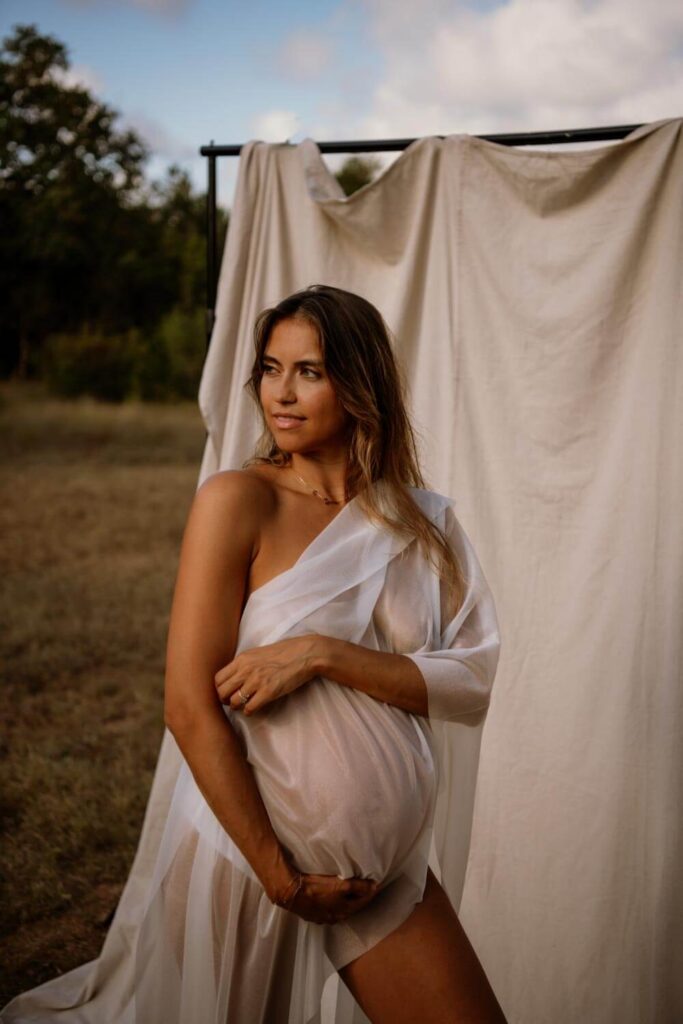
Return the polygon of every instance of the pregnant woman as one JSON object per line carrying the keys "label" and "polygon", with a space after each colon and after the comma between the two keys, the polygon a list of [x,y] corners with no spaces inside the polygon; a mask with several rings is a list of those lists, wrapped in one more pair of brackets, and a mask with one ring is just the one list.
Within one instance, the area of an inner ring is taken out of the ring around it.
{"label": "pregnant woman", "polygon": [[[183,757],[139,915],[120,968],[131,996],[117,1020],[153,1024],[312,1024],[331,1020],[322,989],[335,971],[339,976],[335,1023],[448,1022],[499,1024],[506,1019],[447,893],[428,864],[432,850],[451,879],[465,874],[478,744],[498,660],[500,642],[494,602],[475,553],[456,516],[452,499],[424,487],[388,330],[378,311],[364,298],[331,286],[314,285],[261,312],[255,326],[255,358],[248,383],[265,427],[254,456],[239,470],[217,471],[199,486],[186,525],[169,625],[164,717]],[[77,1013],[30,1019],[86,1020]]]}

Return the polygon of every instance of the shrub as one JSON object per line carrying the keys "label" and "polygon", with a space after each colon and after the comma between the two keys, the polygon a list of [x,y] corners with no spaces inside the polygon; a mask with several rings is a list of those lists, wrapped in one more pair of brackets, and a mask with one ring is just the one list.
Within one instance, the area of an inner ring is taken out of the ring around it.
{"label": "shrub", "polygon": [[166,315],[161,321],[154,335],[154,349],[165,354],[167,378],[167,393],[169,397],[189,399],[196,399],[206,352],[205,327],[205,312],[200,307],[187,313],[177,308]]}
{"label": "shrub", "polygon": [[165,401],[179,399],[196,399],[205,355],[204,313],[202,309],[185,312],[177,308],[165,315],[154,332],[143,332],[135,326],[117,334],[105,334],[86,325],[77,333],[53,333],[46,338],[41,360],[41,372],[50,391],[63,397],[75,397],[86,394],[104,400],[120,402],[128,398],[136,398],[145,401]]}
{"label": "shrub", "polygon": [[109,401],[122,401],[130,391],[134,368],[137,333],[134,328],[121,334],[108,336],[87,326],[77,333],[57,333],[47,336],[43,350],[41,364],[42,374],[50,391],[64,397],[74,397],[85,394]]}

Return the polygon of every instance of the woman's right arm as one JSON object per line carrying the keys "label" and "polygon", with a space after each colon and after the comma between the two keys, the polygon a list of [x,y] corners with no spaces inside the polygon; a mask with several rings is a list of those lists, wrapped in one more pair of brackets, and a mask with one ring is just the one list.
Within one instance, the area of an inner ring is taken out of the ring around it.
{"label": "woman's right arm", "polygon": [[258,535],[259,511],[264,500],[263,483],[236,470],[214,473],[197,489],[185,527],[169,623],[166,656],[164,717],[167,728],[171,731],[207,803],[254,870],[272,902],[284,892],[296,873],[286,860],[263,803],[252,772],[216,692],[213,678],[218,669],[233,659],[253,548]]}

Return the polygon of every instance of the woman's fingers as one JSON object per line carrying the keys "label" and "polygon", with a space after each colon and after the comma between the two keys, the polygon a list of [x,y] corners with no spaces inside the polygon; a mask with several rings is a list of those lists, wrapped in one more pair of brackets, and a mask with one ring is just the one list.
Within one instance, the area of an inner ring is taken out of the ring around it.
{"label": "woman's fingers", "polygon": [[364,908],[376,896],[380,884],[370,879],[346,879],[339,894],[342,904],[338,911],[338,919],[344,919]]}
{"label": "woman's fingers", "polygon": [[380,884],[371,879],[352,878],[344,880],[334,876],[304,874],[304,883],[291,908],[305,918],[320,923],[335,923],[346,919],[365,907],[379,891]]}
{"label": "woman's fingers", "polygon": [[375,895],[379,888],[379,884],[371,879],[348,879],[345,884],[343,895],[346,900],[351,901],[355,901],[366,898],[368,899]]}
{"label": "woman's fingers", "polygon": [[359,879],[353,878],[347,880],[347,888],[349,892],[357,893],[374,892],[379,887],[379,883],[372,879]]}

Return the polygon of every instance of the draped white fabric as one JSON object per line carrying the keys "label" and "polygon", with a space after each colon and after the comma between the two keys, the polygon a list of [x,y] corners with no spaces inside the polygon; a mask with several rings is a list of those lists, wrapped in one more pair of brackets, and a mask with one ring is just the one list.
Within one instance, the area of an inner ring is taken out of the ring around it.
{"label": "draped white fabric", "polygon": [[[136,942],[135,1020],[152,1024],[194,1024],[198,1022],[320,1022],[324,983],[337,980],[335,971],[367,950],[404,921],[424,892],[435,810],[444,799],[437,772],[443,739],[432,734],[432,727],[446,723],[413,715],[351,688],[321,677],[251,718],[225,708],[255,777],[273,827],[292,860],[302,871],[381,879],[382,891],[363,911],[332,927],[312,924],[271,905],[251,867],[206,804],[187,764],[182,762]],[[455,617],[443,623],[439,581],[416,546],[371,525],[354,500],[344,507],[289,569],[252,593],[241,618],[236,652],[313,632],[392,652],[425,651],[417,656],[438,713],[448,714],[448,731],[459,732],[454,722],[479,737],[498,659],[498,629],[493,599],[474,552],[447,497],[413,487],[414,498],[444,530],[468,572],[465,601]],[[469,833],[476,762],[461,784],[460,803],[441,810],[458,836]],[[366,1021],[365,1015],[350,1003],[337,1007],[336,1021]],[[440,656],[435,689],[428,657]],[[451,692],[446,696],[445,664],[450,664]]]}
{"label": "draped white fabric", "polygon": [[[410,146],[377,180],[346,199],[311,139],[297,146],[250,143],[242,149],[235,200],[219,284],[217,319],[198,398],[209,432],[199,483],[218,468],[238,468],[251,451],[259,426],[243,387],[252,361],[251,326],[259,309],[312,282],[325,282],[361,293],[378,306],[396,335],[397,353],[405,368],[429,488],[457,500],[458,516],[495,596],[503,645],[485,729],[450,719],[443,683],[441,657],[426,650],[413,652],[441,714],[430,722],[443,756],[430,854],[512,1024],[672,1024],[682,1019],[683,880],[681,866],[683,530],[683,375],[681,366],[683,186],[681,118],[647,124],[619,142],[583,151],[512,149],[467,136],[422,139]],[[134,1021],[135,964],[145,958],[141,922],[169,909],[154,896],[155,871],[166,840],[183,758],[166,732],[135,863],[99,959],[14,1001],[1,1020]],[[243,878],[246,918],[214,905],[208,918],[249,941],[256,927],[271,938],[260,949],[266,967],[274,949],[292,949],[291,971],[273,974],[273,1006],[298,994],[316,1003],[315,980],[328,969],[320,946],[292,915],[280,914],[278,929],[260,916],[261,898],[246,873],[236,874],[222,858],[232,887]],[[331,974],[322,995],[321,1021],[361,1021],[345,987]],[[175,860],[180,898],[211,866],[189,850]]]}

